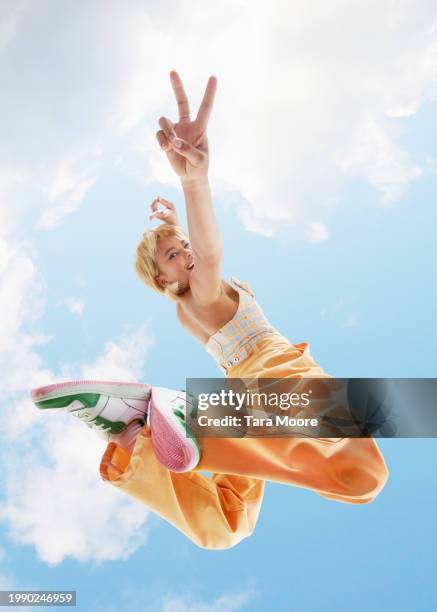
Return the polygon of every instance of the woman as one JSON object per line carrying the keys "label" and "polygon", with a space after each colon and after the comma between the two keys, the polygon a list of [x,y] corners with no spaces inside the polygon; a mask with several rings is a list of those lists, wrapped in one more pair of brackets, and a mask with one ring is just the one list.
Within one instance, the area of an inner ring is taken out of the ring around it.
{"label": "woman", "polygon": [[[34,390],[32,397],[39,407],[64,409],[104,432],[109,442],[100,465],[102,478],[143,503],[174,525],[200,546],[208,548],[229,548],[252,533],[259,514],[266,480],[305,487],[328,499],[358,504],[371,502],[385,485],[388,473],[384,460],[373,438],[245,437],[203,438],[200,443],[186,436],[184,424],[188,402],[184,393],[146,385],[78,381]],[[222,248],[219,229],[212,206],[208,177],[209,153],[206,130],[217,86],[216,77],[210,77],[197,117],[191,121],[188,101],[179,75],[173,70],[170,77],[179,110],[179,120],[175,123],[164,117],[160,118],[156,136],[172,167],[180,179],[186,206],[188,237],[182,233],[174,206],[163,199],[164,210],[158,210],[159,199],[153,202],[151,219],[164,220],[164,224],[145,233],[137,250],[136,270],[146,284],[175,302],[177,317],[186,330],[204,345],[227,377],[244,379],[331,378],[312,360],[307,343],[293,344],[272,327],[256,302],[250,286],[233,278],[227,283],[221,277]],[[198,472],[204,470],[213,473],[210,479]]]}

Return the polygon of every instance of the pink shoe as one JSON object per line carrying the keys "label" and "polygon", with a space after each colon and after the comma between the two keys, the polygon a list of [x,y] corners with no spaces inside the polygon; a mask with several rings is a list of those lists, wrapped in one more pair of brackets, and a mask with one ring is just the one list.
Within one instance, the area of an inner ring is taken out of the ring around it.
{"label": "pink shoe", "polygon": [[[186,424],[186,393],[182,391],[177,391],[159,387],[152,387],[148,421],[150,425],[151,437],[156,457],[163,466],[174,472],[183,472],[192,471],[200,461],[201,451],[199,445]],[[191,407],[191,401],[187,405]]]}
{"label": "pink shoe", "polygon": [[37,408],[47,410],[61,410],[81,420],[107,441],[117,442],[120,435],[132,421],[139,421],[150,426],[152,441],[156,457],[167,469],[177,472],[184,472],[193,470],[200,460],[200,448],[194,437],[186,437],[189,430],[185,424],[186,397],[184,391],[178,391],[137,383],[126,383],[103,381],[70,381],[36,388],[31,391],[31,397]]}
{"label": "pink shoe", "polygon": [[65,382],[41,387],[31,390],[31,399],[39,409],[64,411],[81,420],[101,437],[108,441],[116,441],[119,434],[134,420],[138,420],[146,424],[151,390],[151,386],[147,384],[81,380]]}

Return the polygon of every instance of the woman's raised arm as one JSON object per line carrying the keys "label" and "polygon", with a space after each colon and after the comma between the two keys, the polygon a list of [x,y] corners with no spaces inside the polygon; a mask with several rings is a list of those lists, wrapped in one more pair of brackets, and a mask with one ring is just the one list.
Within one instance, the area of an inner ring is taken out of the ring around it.
{"label": "woman's raised arm", "polygon": [[188,230],[195,262],[190,284],[193,295],[203,302],[214,301],[221,294],[221,273],[220,268],[222,253],[222,248],[219,227],[213,210],[210,186],[208,180],[209,150],[206,130],[214,99],[218,79],[213,76],[209,78],[203,99],[195,120],[191,122],[189,104],[180,76],[173,70],[170,76],[179,111],[179,121],[175,124],[165,117],[160,117],[159,124],[161,128],[156,134],[159,144],[166,153],[172,167],[180,178],[185,199]]}

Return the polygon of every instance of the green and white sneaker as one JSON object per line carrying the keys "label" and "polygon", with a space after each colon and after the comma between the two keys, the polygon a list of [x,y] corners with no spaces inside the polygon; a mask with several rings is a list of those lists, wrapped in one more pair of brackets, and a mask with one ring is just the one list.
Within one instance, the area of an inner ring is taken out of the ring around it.
{"label": "green and white sneaker", "polygon": [[107,441],[116,441],[117,435],[124,431],[129,423],[134,420],[139,420],[147,423],[151,393],[151,386],[146,384],[99,381],[85,381],[72,381],[40,387],[32,390],[31,395],[32,400],[39,409],[64,411],[81,420],[101,437]]}

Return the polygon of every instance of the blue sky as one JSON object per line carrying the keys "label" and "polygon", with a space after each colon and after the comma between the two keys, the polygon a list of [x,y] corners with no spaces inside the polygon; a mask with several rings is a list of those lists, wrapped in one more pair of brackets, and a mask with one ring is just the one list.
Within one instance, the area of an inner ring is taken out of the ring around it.
{"label": "blue sky", "polygon": [[218,75],[218,91],[210,125],[211,184],[224,247],[223,275],[249,281],[269,320],[292,342],[308,341],[317,363],[337,377],[435,377],[436,313],[435,268],[437,255],[435,197],[437,182],[436,112],[437,10],[430,4],[367,2],[365,9],[335,1],[327,10],[321,2],[273,3],[273,13],[257,2],[224,3],[208,14],[196,3],[131,1],[122,10],[117,3],[47,2],[16,2],[5,9],[0,30],[0,61],[6,86],[2,110],[4,133],[10,138],[0,151],[0,376],[4,393],[0,406],[6,425],[0,435],[0,589],[76,589],[80,611],[118,611],[127,608],[169,612],[260,610],[430,610],[437,604],[434,582],[437,486],[435,439],[377,440],[391,474],[386,487],[372,504],[359,506],[331,502],[307,490],[269,483],[255,535],[233,549],[219,552],[198,550],[182,534],[99,480],[98,465],[104,444],[72,418],[37,414],[27,397],[28,388],[48,381],[82,377],[146,381],[158,385],[184,388],[186,377],[220,376],[214,361],[177,323],[173,304],[143,286],[133,272],[135,247],[147,224],[148,207],[157,194],[175,203],[183,219],[183,195],[153,137],[159,116],[176,116],[167,72],[179,69],[195,110],[209,75]]}

